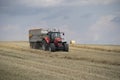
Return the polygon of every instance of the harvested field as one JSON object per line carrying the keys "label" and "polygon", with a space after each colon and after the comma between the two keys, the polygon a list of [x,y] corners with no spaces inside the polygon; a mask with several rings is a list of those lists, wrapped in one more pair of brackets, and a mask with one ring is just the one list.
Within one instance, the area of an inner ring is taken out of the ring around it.
{"label": "harvested field", "polygon": [[56,52],[52,52],[35,49],[30,49],[29,47],[29,43],[27,42],[0,42],[0,80],[120,80],[120,46],[116,46],[98,45],[70,45],[70,51],[68,52],[64,52],[60,51]]}

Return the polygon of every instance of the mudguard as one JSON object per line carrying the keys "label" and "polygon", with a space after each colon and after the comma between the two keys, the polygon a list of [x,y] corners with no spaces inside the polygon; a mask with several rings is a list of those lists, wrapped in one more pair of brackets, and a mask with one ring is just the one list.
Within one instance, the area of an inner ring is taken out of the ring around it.
{"label": "mudguard", "polygon": [[45,37],[44,39],[49,45],[50,41],[49,37]]}

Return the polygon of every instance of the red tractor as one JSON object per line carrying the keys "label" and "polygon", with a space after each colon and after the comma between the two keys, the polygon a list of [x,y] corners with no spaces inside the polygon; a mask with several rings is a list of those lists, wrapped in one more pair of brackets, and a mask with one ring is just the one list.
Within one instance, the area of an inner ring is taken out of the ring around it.
{"label": "red tractor", "polygon": [[44,50],[48,50],[52,52],[56,51],[57,50],[61,50],[69,52],[67,51],[69,51],[69,47],[67,43],[68,42],[63,42],[63,38],[61,36],[62,33],[64,36],[64,33],[57,31],[51,31],[40,29],[33,29],[35,30],[30,30],[29,33],[29,37],[30,47],[33,48],[39,48],[37,49],[42,48]]}

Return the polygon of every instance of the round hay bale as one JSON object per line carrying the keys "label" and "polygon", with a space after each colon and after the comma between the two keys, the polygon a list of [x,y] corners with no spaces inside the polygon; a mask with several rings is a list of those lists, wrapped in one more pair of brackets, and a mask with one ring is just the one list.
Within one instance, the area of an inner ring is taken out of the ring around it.
{"label": "round hay bale", "polygon": [[75,44],[76,43],[73,39],[72,41],[71,39],[70,44]]}

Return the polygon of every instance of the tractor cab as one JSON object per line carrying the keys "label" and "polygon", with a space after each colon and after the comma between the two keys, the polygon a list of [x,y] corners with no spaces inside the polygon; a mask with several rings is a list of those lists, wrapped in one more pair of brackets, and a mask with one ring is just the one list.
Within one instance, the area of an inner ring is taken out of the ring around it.
{"label": "tractor cab", "polygon": [[61,33],[59,32],[48,32],[48,37],[50,38],[50,42],[53,42],[57,39],[61,39]]}

